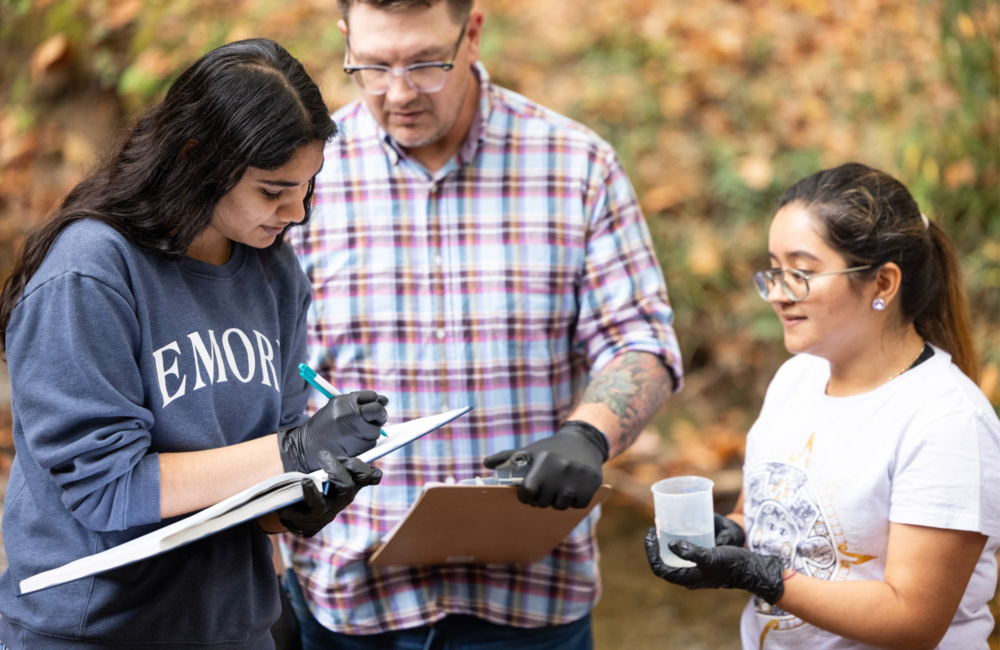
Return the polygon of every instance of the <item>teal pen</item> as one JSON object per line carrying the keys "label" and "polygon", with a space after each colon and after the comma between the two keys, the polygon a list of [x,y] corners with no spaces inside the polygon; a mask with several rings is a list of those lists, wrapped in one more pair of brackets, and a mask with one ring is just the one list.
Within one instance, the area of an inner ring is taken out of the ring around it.
{"label": "teal pen", "polygon": [[[304,363],[299,363],[299,369],[300,375],[309,383],[325,396],[330,400],[336,395],[341,395],[342,393],[320,376],[310,367]],[[381,428],[381,435],[387,437],[387,433]]]}

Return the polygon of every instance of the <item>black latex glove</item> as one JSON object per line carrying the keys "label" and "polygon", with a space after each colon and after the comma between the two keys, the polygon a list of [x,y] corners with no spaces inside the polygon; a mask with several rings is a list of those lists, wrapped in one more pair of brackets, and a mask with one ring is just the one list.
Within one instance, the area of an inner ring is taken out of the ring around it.
{"label": "black latex glove", "polygon": [[645,538],[645,547],[650,567],[657,576],[669,582],[683,586],[689,589],[720,588],[744,589],[758,596],[773,605],[782,597],[784,586],[783,577],[784,565],[778,557],[761,555],[743,547],[723,546],[709,549],[683,541],[671,541],[669,547],[678,557],[696,563],[696,567],[672,567],[664,564],[660,558],[659,543],[655,527],[650,527]]}
{"label": "black latex glove", "polygon": [[373,447],[380,434],[380,428],[387,420],[388,416],[385,407],[389,399],[368,389],[335,396],[302,425],[291,429],[282,429],[277,432],[280,455],[285,471],[313,472],[320,468],[318,458],[320,450],[327,450],[335,457],[343,456],[353,457]]}
{"label": "black latex glove", "polygon": [[736,546],[740,547],[744,546],[745,540],[745,533],[742,527],[736,522],[718,513],[714,513],[715,546]]}
{"label": "black latex glove", "polygon": [[523,451],[529,455],[531,464],[528,472],[518,489],[517,496],[521,502],[537,507],[551,507],[562,511],[569,507],[582,508],[587,507],[603,480],[602,465],[608,458],[609,453],[607,440],[604,434],[590,424],[580,421],[567,421],[550,437],[530,444],[520,450],[507,450],[487,457],[482,464],[489,469],[494,469],[517,451]]}
{"label": "black latex glove", "polygon": [[383,476],[381,470],[355,458],[342,457],[336,460],[329,451],[321,450],[318,457],[321,467],[328,475],[327,494],[323,494],[315,485],[311,479],[302,479],[304,500],[278,510],[279,520],[289,531],[305,537],[311,537],[332,521],[338,513],[352,503],[358,491],[365,486],[378,484]]}

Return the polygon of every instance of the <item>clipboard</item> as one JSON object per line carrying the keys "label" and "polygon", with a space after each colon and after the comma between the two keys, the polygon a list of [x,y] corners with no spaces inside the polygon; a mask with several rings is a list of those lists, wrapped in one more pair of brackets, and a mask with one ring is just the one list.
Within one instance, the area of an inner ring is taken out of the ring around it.
{"label": "clipboard", "polygon": [[404,517],[367,561],[370,566],[420,566],[444,564],[520,564],[538,562],[546,556],[599,504],[605,500],[612,490],[610,485],[602,484],[586,508],[561,510],[550,508],[536,508],[517,501],[517,485],[461,485],[435,484],[426,487]]}

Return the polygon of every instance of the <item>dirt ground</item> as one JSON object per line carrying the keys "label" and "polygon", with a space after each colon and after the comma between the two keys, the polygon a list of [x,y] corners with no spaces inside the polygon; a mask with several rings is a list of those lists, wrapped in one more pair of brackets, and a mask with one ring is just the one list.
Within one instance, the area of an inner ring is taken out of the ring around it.
{"label": "dirt ground", "polygon": [[632,502],[611,496],[603,507],[601,520],[598,527],[604,593],[593,614],[595,646],[598,650],[656,650],[673,649],[696,650],[740,650],[739,617],[748,597],[744,592],[724,591],[692,591],[664,582],[652,574],[646,560],[643,541],[646,531],[652,520],[652,514]]}

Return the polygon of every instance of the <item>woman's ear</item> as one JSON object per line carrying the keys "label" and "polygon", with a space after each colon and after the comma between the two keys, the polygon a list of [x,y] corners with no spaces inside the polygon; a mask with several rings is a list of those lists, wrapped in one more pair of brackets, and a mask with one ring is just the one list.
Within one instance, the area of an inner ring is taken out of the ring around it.
{"label": "woman's ear", "polygon": [[893,262],[889,262],[882,265],[878,270],[874,279],[874,294],[871,296],[873,300],[881,300],[885,306],[890,305],[897,295],[901,286],[902,274],[898,265]]}

